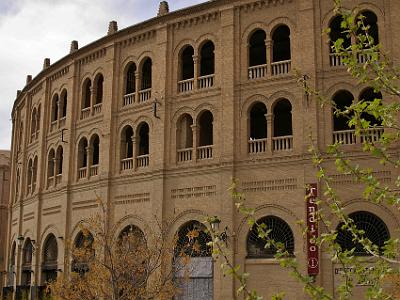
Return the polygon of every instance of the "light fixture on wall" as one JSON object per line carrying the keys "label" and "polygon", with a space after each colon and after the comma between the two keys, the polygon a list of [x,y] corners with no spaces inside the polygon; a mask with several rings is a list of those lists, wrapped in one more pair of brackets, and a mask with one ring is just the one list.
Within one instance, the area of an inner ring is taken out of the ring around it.
{"label": "light fixture on wall", "polygon": [[220,230],[220,226],[221,220],[216,216],[209,218],[209,222],[211,226],[212,231],[215,233],[216,237],[217,237],[221,240],[227,245],[228,245],[228,237],[229,239],[227,232],[228,228],[227,225],[221,233]]}
{"label": "light fixture on wall", "polygon": [[18,246],[22,246],[24,239],[24,238],[21,234],[20,237],[19,235],[17,239],[18,241]]}

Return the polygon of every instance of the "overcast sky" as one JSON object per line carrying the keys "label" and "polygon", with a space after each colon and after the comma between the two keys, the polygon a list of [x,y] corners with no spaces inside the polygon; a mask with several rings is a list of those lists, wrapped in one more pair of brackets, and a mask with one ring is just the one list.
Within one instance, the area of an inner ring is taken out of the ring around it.
{"label": "overcast sky", "polygon": [[[158,10],[159,0],[26,0],[0,0],[0,145],[0,149],[9,149],[11,144],[11,109],[16,96],[16,91],[24,87],[27,74],[37,75],[42,68],[44,58],[49,57],[53,63],[68,54],[71,40],[78,40],[79,48],[107,34],[109,20],[117,20],[119,29],[124,28],[139,22],[156,16]],[[196,4],[206,2],[206,0],[169,0],[170,11]]]}

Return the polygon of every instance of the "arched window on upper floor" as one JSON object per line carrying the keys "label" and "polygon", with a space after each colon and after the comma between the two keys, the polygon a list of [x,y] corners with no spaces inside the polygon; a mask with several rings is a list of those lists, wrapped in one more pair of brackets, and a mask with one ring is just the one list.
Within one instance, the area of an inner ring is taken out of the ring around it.
{"label": "arched window on upper floor", "polygon": [[[64,89],[61,94],[60,107],[60,115],[61,121],[66,118],[67,114],[67,110],[68,96],[67,90]],[[65,120],[63,124],[60,124],[60,126],[63,126],[65,124]]]}
{"label": "arched window on upper floor", "polygon": [[273,146],[273,151],[289,150],[293,148],[293,140],[292,117],[292,107],[290,101],[286,99],[280,99],[275,105],[273,110],[274,114],[273,118],[274,120],[274,132],[273,143],[272,148]]}
{"label": "arched window on upper floor", "polygon": [[364,48],[371,48],[369,47],[375,45],[379,44],[379,38],[378,19],[375,13],[369,10],[365,10],[360,13],[359,17],[363,24],[359,29],[357,32],[357,35],[365,36],[366,34],[372,39],[370,45],[367,40],[364,45]]}
{"label": "arched window on upper floor", "polygon": [[104,77],[102,74],[98,74],[95,79],[96,92],[95,101],[95,105],[101,104],[103,101],[103,91],[104,93],[103,87],[104,81]]}
{"label": "arched window on upper floor", "polygon": [[76,237],[73,245],[71,271],[78,273],[82,276],[89,270],[90,263],[94,259],[95,255],[95,251],[93,243],[94,243],[94,238],[92,234],[88,230],[84,230],[79,232]]}
{"label": "arched window on upper floor", "polygon": [[[357,230],[362,231],[357,235],[361,238],[365,238],[372,242],[372,245],[376,246],[378,251],[383,251],[383,247],[386,241],[390,239],[389,231],[385,223],[378,217],[374,214],[366,211],[357,211],[349,215],[349,218],[352,219]],[[353,234],[349,230],[343,228],[344,224],[340,223],[337,227],[337,234],[336,241],[340,246],[343,251],[349,251],[355,248],[354,255],[359,256],[370,256],[371,254],[365,249],[361,243],[355,243]]]}
{"label": "arched window on upper floor", "polygon": [[215,56],[214,52],[215,48],[214,43],[211,41],[207,41],[201,46],[200,51],[200,75],[201,77],[205,76],[212,75],[215,73]]}
{"label": "arched window on upper floor", "polygon": [[32,191],[34,192],[36,189],[37,178],[38,164],[38,158],[36,155],[33,162],[33,173],[32,177],[33,175],[32,182]]}
{"label": "arched window on upper floor", "polygon": [[85,137],[81,138],[78,144],[78,179],[86,178],[88,173],[87,171],[88,163],[88,144],[87,140]]}
{"label": "arched window on upper floor", "polygon": [[178,119],[177,124],[176,138],[177,148],[177,161],[179,162],[192,161],[193,143],[193,118],[188,114],[184,114]]}
{"label": "arched window on upper floor", "polygon": [[33,108],[31,115],[31,142],[35,141],[37,137],[36,135],[37,129],[37,112],[36,108]]}
{"label": "arched window on upper floor", "polygon": [[98,168],[100,160],[100,140],[98,135],[96,134],[91,138],[90,143],[90,153],[91,157],[90,166],[90,177],[99,175],[98,174]]}
{"label": "arched window on upper floor", "polygon": [[266,38],[266,34],[264,30],[258,29],[252,33],[249,39],[249,51],[248,55],[249,63],[249,79],[254,79],[264,77],[266,76],[267,68],[267,59]]}
{"label": "arched window on upper floor", "polygon": [[23,122],[20,122],[19,130],[18,135],[18,152],[21,152],[23,147],[23,140],[24,126]]}
{"label": "arched window on upper floor", "polygon": [[58,94],[55,94],[53,97],[52,101],[51,114],[51,121],[52,123],[57,122],[59,114],[59,98]]}
{"label": "arched window on upper floor", "polygon": [[18,167],[16,175],[15,193],[14,203],[16,203],[18,201],[20,194],[20,189],[21,179],[20,170]]}
{"label": "arched window on upper floor", "polygon": [[27,238],[24,244],[22,251],[22,261],[21,272],[22,270],[21,277],[21,285],[26,286],[30,286],[31,284],[32,264],[33,250],[33,246],[32,242],[30,238]]}
{"label": "arched window on upper floor", "polygon": [[27,193],[28,195],[32,193],[32,189],[33,173],[33,160],[31,159],[29,159],[27,169]]}
{"label": "arched window on upper floor", "polygon": [[63,156],[64,156],[63,152],[63,148],[64,147],[60,146],[57,148],[56,155],[56,161],[55,159],[56,164],[55,166],[56,172],[55,170],[56,178],[56,184],[58,184],[61,182],[63,170]]}
{"label": "arched window on upper floor", "polygon": [[180,74],[180,80],[184,80],[193,79],[194,77],[194,60],[193,58],[194,54],[194,50],[192,46],[190,45],[186,45],[181,53],[180,60],[181,71]]}
{"label": "arched window on upper floor", "polygon": [[[268,239],[272,240],[277,243],[282,243],[284,247],[285,251],[292,255],[294,254],[294,236],[292,231],[289,225],[282,219],[276,216],[267,216],[258,220],[257,224],[264,226],[264,230],[269,232]],[[272,245],[267,248],[267,240],[260,238],[259,234],[260,234],[258,226],[253,226],[249,233],[247,237],[247,258],[273,258],[277,252],[277,248]]]}
{"label": "arched window on upper floor", "polygon": [[132,62],[133,63],[130,63],[126,71],[125,80],[125,95],[128,95],[136,92],[136,75],[137,69],[136,64]]}
{"label": "arched window on upper floor", "polygon": [[149,164],[149,126],[146,122],[142,122],[137,128],[138,136],[137,147],[137,151],[138,157],[137,155],[136,161],[137,167],[147,167]]}
{"label": "arched window on upper floor", "polygon": [[334,107],[333,108],[333,123],[334,131],[341,131],[350,130],[348,123],[350,118],[352,117],[352,113],[347,113],[347,108],[351,106],[354,100],[354,96],[350,92],[346,90],[341,90],[336,92],[332,99]]}
{"label": "arched window on upper floor", "polygon": [[211,159],[213,156],[213,142],[214,144],[213,137],[213,115],[210,111],[206,110],[202,112],[198,118],[198,123],[199,129],[197,153],[197,159],[201,160],[202,159]]}
{"label": "arched window on upper floor", "polygon": [[141,90],[151,89],[152,85],[152,62],[151,58],[147,57],[144,62],[142,66],[141,75]]}
{"label": "arched window on upper floor", "polygon": [[248,144],[249,148],[248,149],[249,153],[259,153],[266,152],[267,148],[267,138],[268,134],[267,125],[267,119],[266,117],[267,113],[267,109],[264,103],[260,102],[254,102],[249,111],[248,122],[248,131],[249,129]]}
{"label": "arched window on upper floor", "polygon": [[90,79],[86,79],[83,84],[82,89],[82,107],[81,105],[82,110],[87,109],[89,109],[91,106],[91,100],[92,88],[92,84]]}
{"label": "arched window on upper floor", "polygon": [[280,25],[273,31],[272,36],[272,59],[273,61],[271,65],[271,71],[273,76],[280,75],[288,73],[291,69],[291,49],[290,34],[290,30],[288,26],[284,25]]}
{"label": "arched window on upper floor", "polygon": [[288,26],[284,25],[279,25],[274,31],[272,35],[273,49],[273,62],[277,62],[289,60],[291,59],[291,49],[290,34],[290,30]]}
{"label": "arched window on upper floor", "polygon": [[43,259],[42,267],[43,279],[43,283],[48,283],[57,279],[58,259],[58,247],[56,238],[53,234],[49,234],[47,237],[43,247],[43,251],[42,255]]}
{"label": "arched window on upper floor", "polygon": [[133,169],[134,161],[134,133],[133,129],[130,125],[126,125],[123,129],[121,133],[121,147],[120,151],[121,159],[121,169],[122,171],[130,169]]}
{"label": "arched window on upper floor", "polygon": [[[375,92],[373,88],[372,87],[368,87],[361,92],[359,97],[359,101],[371,103],[375,101],[380,101],[380,106],[382,103],[382,94],[379,92]],[[381,126],[382,124],[382,120],[376,118],[372,115],[367,112],[363,112],[361,115],[361,118],[367,121],[368,121],[370,126]]]}
{"label": "arched window on upper floor", "polygon": [[55,173],[55,153],[54,149],[51,149],[48,155],[48,168],[47,172],[48,182],[48,187],[53,186],[55,181],[54,177]]}
{"label": "arched window on upper floor", "polygon": [[344,30],[341,25],[343,20],[343,16],[339,15],[336,15],[331,21],[329,25],[329,30],[330,30],[329,34],[330,42],[329,44],[330,48],[330,65],[333,66],[339,66],[343,65],[342,59],[341,56],[335,53],[334,45],[336,41],[340,39],[344,41],[343,42],[342,47],[346,48],[350,47],[351,43],[351,39],[348,33],[344,32],[345,28]]}

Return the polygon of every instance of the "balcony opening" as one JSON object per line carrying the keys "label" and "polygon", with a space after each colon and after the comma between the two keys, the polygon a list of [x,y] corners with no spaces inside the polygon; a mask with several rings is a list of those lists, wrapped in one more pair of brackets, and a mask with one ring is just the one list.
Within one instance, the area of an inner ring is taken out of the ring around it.
{"label": "balcony opening", "polygon": [[150,89],[152,86],[152,61],[150,58],[146,58],[142,66],[141,87],[142,90]]}
{"label": "balcony opening", "polygon": [[143,123],[139,125],[139,129],[138,130],[139,134],[138,149],[138,155],[140,156],[149,154],[149,127],[147,123],[145,122],[143,122]]}
{"label": "balcony opening", "polygon": [[99,158],[100,153],[99,151],[100,143],[98,135],[94,135],[91,140],[92,159],[91,164],[93,166],[95,166],[99,164],[99,162],[100,156]]}
{"label": "balcony opening", "polygon": [[181,54],[181,62],[180,60],[181,66],[181,80],[185,80],[194,78],[194,59],[193,61],[194,50],[192,46],[188,45],[184,49]]}
{"label": "balcony opening", "polygon": [[28,166],[28,168],[27,173],[28,171],[27,178],[27,194],[30,194],[32,191],[33,172],[33,163],[32,159],[29,159]]}
{"label": "balcony opening", "polygon": [[291,55],[290,34],[290,30],[288,26],[284,25],[281,25],[275,29],[272,35],[273,47],[273,62],[285,61],[291,59]]}
{"label": "balcony opening", "polygon": [[95,80],[96,91],[95,104],[99,104],[102,103],[103,99],[103,90],[104,78],[102,74],[98,74]]}
{"label": "balcony opening", "polygon": [[64,118],[66,117],[67,113],[67,109],[68,95],[66,90],[64,90],[61,94],[61,117]]}
{"label": "balcony opening", "polygon": [[214,45],[212,41],[208,41],[201,47],[200,54],[200,76],[205,76],[214,74],[215,70],[215,58],[214,49],[215,49]]}
{"label": "balcony opening", "polygon": [[[360,18],[362,18],[363,24],[366,27],[366,31],[361,28],[357,31],[357,35],[360,35],[365,36],[366,32],[373,40],[372,45],[376,45],[379,44],[379,36],[378,23],[378,19],[375,13],[371,11],[367,10],[362,12]],[[368,48],[371,46],[366,44],[365,43],[364,48]]]}
{"label": "balcony opening", "polygon": [[208,111],[205,111],[200,115],[198,123],[200,128],[199,129],[199,146],[206,146],[213,145],[213,116],[211,112],[207,110]]}
{"label": "balcony opening", "polygon": [[124,159],[133,157],[133,137],[134,133],[132,127],[128,125],[122,131],[122,135],[121,139],[122,143],[121,148],[121,157]]}
{"label": "balcony opening", "polygon": [[36,155],[33,162],[33,170],[32,187],[32,192],[34,192],[36,188],[37,178],[38,162],[38,158]]}
{"label": "balcony opening", "polygon": [[84,82],[83,86],[82,97],[82,109],[89,108],[91,105],[91,81],[92,80],[88,79]]}
{"label": "balcony opening", "polygon": [[126,72],[125,93],[125,95],[131,94],[135,92],[136,86],[136,79],[135,74],[137,70],[136,65],[135,63],[130,63],[128,68]]}
{"label": "balcony opening", "polygon": [[293,134],[292,131],[292,107],[290,102],[286,99],[282,99],[277,103],[276,104],[273,111],[274,111],[274,137],[285,136],[290,136]]}
{"label": "balcony opening", "polygon": [[22,250],[22,263],[21,270],[22,268],[21,281],[21,285],[27,287],[31,285],[32,265],[33,250],[33,246],[32,242],[30,238],[27,238]]}
{"label": "balcony opening", "polygon": [[48,283],[56,280],[57,279],[58,255],[58,247],[56,238],[53,234],[49,234],[44,245],[42,257],[43,257],[42,274],[43,272],[43,283],[47,284]]}
{"label": "balcony opening", "polygon": [[37,127],[37,112],[36,108],[34,108],[31,115],[31,142],[35,140],[36,139],[35,135],[37,130],[36,125]]}
{"label": "balcony opening", "polygon": [[56,175],[61,175],[63,171],[63,150],[62,146],[59,146],[57,150],[56,157]]}
{"label": "balcony opening", "polygon": [[193,124],[193,120],[191,116],[189,114],[185,114],[178,120],[177,133],[177,143],[178,149],[182,149],[191,148],[193,147],[193,132],[192,128]]}
{"label": "balcony opening", "polygon": [[334,17],[331,21],[329,26],[330,32],[329,31],[330,45],[330,51],[331,53],[335,53],[335,51],[333,47],[335,42],[339,39],[343,39],[343,46],[344,48],[348,48],[351,44],[351,39],[341,26],[342,20],[343,22],[343,17],[340,15]]}
{"label": "balcony opening", "polygon": [[82,138],[79,142],[78,147],[78,166],[79,168],[83,168],[87,167],[87,153],[88,143],[86,138]]}
{"label": "balcony opening", "polygon": [[260,102],[255,102],[257,103],[253,104],[250,110],[250,126],[249,139],[252,140],[264,139],[267,138],[267,122],[266,118],[267,110],[266,105]]}
{"label": "balcony opening", "polygon": [[349,91],[345,90],[341,90],[336,93],[333,98],[333,105],[335,106],[333,109],[333,122],[334,131],[340,131],[349,130],[350,128],[348,124],[349,120],[352,116],[352,112],[346,112],[347,108],[351,106],[354,100],[353,95]]}
{"label": "balcony opening", "polygon": [[266,33],[262,30],[256,30],[251,36],[249,40],[249,65],[250,67],[262,65],[265,65],[267,62],[266,46],[265,42],[266,38]]}
{"label": "balcony opening", "polygon": [[[375,99],[382,101],[382,94],[379,92],[375,92],[373,88],[369,87],[362,91],[359,98],[360,101],[365,102],[372,103]],[[367,112],[363,112],[361,115],[361,118],[369,122],[370,126],[381,126],[382,124],[382,120],[376,118],[372,115]]]}
{"label": "balcony opening", "polygon": [[51,114],[51,122],[54,122],[58,120],[59,110],[59,98],[58,94],[55,94],[52,101]]}
{"label": "balcony opening", "polygon": [[55,154],[54,149],[51,149],[48,156],[48,178],[53,178],[54,176],[54,170]]}
{"label": "balcony opening", "polygon": [[89,265],[94,258],[95,258],[94,239],[93,235],[87,230],[84,231],[80,231],[77,235],[75,239],[72,254],[72,261],[71,268],[72,272],[78,273],[81,277],[82,276],[89,271]]}

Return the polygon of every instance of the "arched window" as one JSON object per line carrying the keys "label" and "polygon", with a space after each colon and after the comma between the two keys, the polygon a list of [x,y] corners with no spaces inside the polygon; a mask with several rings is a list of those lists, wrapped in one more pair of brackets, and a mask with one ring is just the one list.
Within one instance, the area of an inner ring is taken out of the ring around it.
{"label": "arched window", "polygon": [[20,170],[18,167],[17,172],[16,178],[15,191],[15,197],[14,202],[18,202],[17,201],[19,197],[20,181],[21,181],[20,176]]}
{"label": "arched window", "polygon": [[215,70],[215,60],[214,49],[215,49],[214,45],[212,41],[208,41],[201,47],[200,52],[200,76],[205,76],[214,74]]}
{"label": "arched window", "polygon": [[[361,16],[364,25],[367,29],[366,33],[361,27],[358,31],[356,35],[363,35],[363,36],[367,33],[373,40],[373,45],[378,45],[379,41],[378,18],[377,18],[376,14],[371,11],[367,10],[361,12]],[[368,47],[370,46],[365,44],[364,47]]]}
{"label": "arched window", "polygon": [[[194,299],[213,299],[213,263],[211,254],[212,252],[211,247],[207,245],[212,240],[210,235],[206,232],[206,228],[204,225],[197,221],[192,220],[183,225],[177,232],[177,244],[174,250],[174,277],[181,292],[175,297],[177,300]],[[181,253],[191,257],[189,261],[189,266],[185,268],[181,265],[184,265],[180,259]],[[185,270],[189,270],[189,277]]]}
{"label": "arched window", "polygon": [[36,129],[37,123],[37,112],[36,108],[34,108],[31,115],[31,142],[32,142],[36,139],[36,135],[37,127]]}
{"label": "arched window", "polygon": [[290,30],[288,26],[284,25],[281,25],[275,29],[272,35],[273,47],[273,62],[277,62],[281,61],[290,60],[291,58],[290,32]]}
{"label": "arched window", "polygon": [[[368,239],[381,250],[383,247],[386,241],[390,239],[389,231],[386,225],[380,218],[373,214],[369,212],[363,211],[357,211],[349,215],[349,218],[352,219],[357,229],[358,230],[362,230],[364,234],[358,235],[362,238],[366,238]],[[347,251],[351,250],[355,248],[354,254],[360,256],[366,256],[371,255],[364,248],[360,243],[356,243],[353,241],[353,237],[352,233],[347,230],[342,228],[344,223],[338,225],[337,229],[338,235],[337,233],[336,241],[341,247],[343,251]]]}
{"label": "arched window", "polygon": [[118,237],[120,245],[121,246],[122,246],[124,250],[129,250],[139,252],[145,251],[146,247],[147,249],[146,243],[145,236],[143,232],[139,227],[132,225],[128,225],[121,231]]}
{"label": "arched window", "polygon": [[32,191],[35,191],[36,189],[37,176],[38,164],[38,158],[39,157],[35,156],[33,164],[33,173],[32,177],[33,175],[32,182]]}
{"label": "arched window", "polygon": [[30,194],[32,191],[33,172],[33,163],[32,159],[29,159],[27,171],[28,172],[27,177],[27,194]]}
{"label": "arched window", "polygon": [[206,109],[200,116],[198,120],[198,123],[200,127],[199,136],[199,147],[204,146],[213,145],[213,116],[211,112],[207,110]]}
{"label": "arched window", "polygon": [[94,135],[91,140],[91,161],[91,165],[94,166],[95,166],[99,164],[100,154],[100,150],[99,145],[100,147],[100,141],[98,135]]}
{"label": "arched window", "polygon": [[44,244],[43,251],[43,260],[42,269],[44,282],[46,283],[57,280],[58,253],[58,249],[56,237],[52,234],[50,234],[47,238]]}
{"label": "arched window", "polygon": [[[278,242],[283,244],[285,249],[289,254],[294,255],[294,238],[293,233],[289,225],[285,221],[278,217],[274,216],[266,216],[257,221],[257,224],[265,224],[265,230],[269,231],[268,238],[278,243]],[[247,240],[247,258],[273,258],[277,251],[275,247],[271,245],[271,247],[266,247],[267,241],[264,239],[259,237],[257,226],[253,226],[248,235]]]}
{"label": "arched window", "polygon": [[95,81],[96,91],[95,104],[99,104],[102,103],[103,99],[103,88],[104,78],[102,74],[98,74],[96,77]]}
{"label": "arched window", "polygon": [[193,220],[184,224],[179,230],[177,234],[177,244],[174,251],[175,253],[175,257],[179,257],[183,253],[191,257],[207,257],[211,256],[212,249],[208,244],[212,240],[210,235],[206,231],[206,227],[201,223],[197,221]]}
{"label": "arched window", "polygon": [[345,90],[339,90],[333,97],[333,105],[335,106],[333,109],[333,123],[334,131],[338,131],[349,130],[350,128],[348,124],[349,119],[352,115],[350,114],[344,115],[339,112],[345,112],[348,106],[349,108],[353,102],[354,98],[352,94],[349,91]]}
{"label": "arched window", "polygon": [[249,113],[250,124],[249,125],[249,139],[252,140],[263,139],[267,138],[267,122],[266,118],[267,110],[266,105],[260,102],[255,102],[252,106]]}
{"label": "arched window", "polygon": [[89,231],[85,230],[79,232],[76,237],[74,243],[72,254],[72,271],[83,275],[89,270],[89,266],[90,262],[94,259],[95,255],[95,250],[93,246],[94,239],[92,234]]}
{"label": "arched window", "polygon": [[122,131],[121,140],[121,158],[123,159],[132,158],[133,156],[133,137],[134,133],[132,127],[128,125],[127,127],[126,125]]}
{"label": "arched window", "polygon": [[267,62],[266,46],[265,42],[266,38],[266,34],[264,30],[259,29],[254,32],[250,37],[249,42],[249,67],[261,65],[265,65]]}
{"label": "arched window", "polygon": [[16,242],[14,241],[12,245],[11,252],[10,252],[9,269],[10,272],[15,272],[16,258]]}
{"label": "arched window", "polygon": [[292,131],[292,112],[291,114],[292,107],[290,102],[286,99],[283,99],[278,101],[274,107],[274,137],[285,136],[290,136],[293,134]]}
{"label": "arched window", "polygon": [[51,114],[51,122],[54,122],[58,120],[59,110],[59,98],[58,94],[55,94],[53,97],[52,103]]}
{"label": "arched window", "polygon": [[61,118],[65,118],[67,114],[67,109],[68,95],[67,90],[63,90],[63,92],[61,94],[61,102],[60,106],[61,112],[60,114]]}
{"label": "arched window", "polygon": [[150,89],[152,86],[152,61],[150,58],[146,58],[142,66],[141,79],[141,89],[143,90]]}
{"label": "arched window", "polygon": [[147,123],[145,121],[138,126],[138,135],[139,139],[138,144],[138,156],[147,155],[149,154],[149,127]]}
{"label": "arched window", "polygon": [[85,109],[90,107],[91,105],[91,90],[92,88],[91,81],[90,79],[86,79],[83,85],[82,96],[82,109]]}
{"label": "arched window", "polygon": [[87,153],[88,143],[86,138],[82,138],[79,142],[78,147],[78,168],[83,168],[87,167]]}
{"label": "arched window", "polygon": [[61,175],[63,171],[63,150],[62,146],[60,146],[57,148],[56,159],[56,175]]}
{"label": "arched window", "polygon": [[53,178],[55,174],[54,175],[55,165],[55,153],[54,149],[51,149],[48,156],[48,178]]}
{"label": "arched window", "polygon": [[36,137],[37,139],[38,135],[40,128],[41,111],[41,104],[39,104],[37,112],[37,118],[36,122],[37,120],[36,129]]}
{"label": "arched window", "polygon": [[126,74],[125,91],[125,95],[131,94],[135,92],[136,86],[136,79],[135,74],[137,69],[135,63],[130,63],[127,69]]}
{"label": "arched window", "polygon": [[[376,99],[382,100],[382,94],[379,92],[375,92],[373,88],[370,87],[365,89],[360,93],[359,100],[362,102],[372,102]],[[363,112],[360,117],[369,122],[370,126],[381,126],[382,124],[382,120],[376,118],[372,115],[367,113],[368,112]]]}
{"label": "arched window", "polygon": [[192,128],[193,124],[193,120],[191,116],[189,114],[185,114],[179,118],[177,125],[177,145],[178,149],[183,149],[192,148],[193,146],[193,132]]}
{"label": "arched window", "polygon": [[341,26],[341,24],[343,20],[343,16],[339,15],[336,15],[331,21],[329,26],[330,32],[329,31],[330,45],[330,52],[333,53],[336,51],[333,48],[334,43],[339,39],[343,39],[343,47],[348,48],[351,44],[351,39]]}
{"label": "arched window", "polygon": [[181,67],[181,80],[185,80],[194,78],[194,59],[193,61],[194,50],[192,46],[188,45],[187,45],[181,53],[180,61]]}
{"label": "arched window", "polygon": [[30,286],[31,282],[32,264],[33,246],[31,241],[30,238],[27,238],[23,247],[22,252],[22,261],[21,272],[22,270],[21,279],[21,285],[26,286]]}
{"label": "arched window", "polygon": [[23,122],[21,122],[20,125],[19,129],[18,144],[18,151],[21,151],[22,150],[23,142]]}

